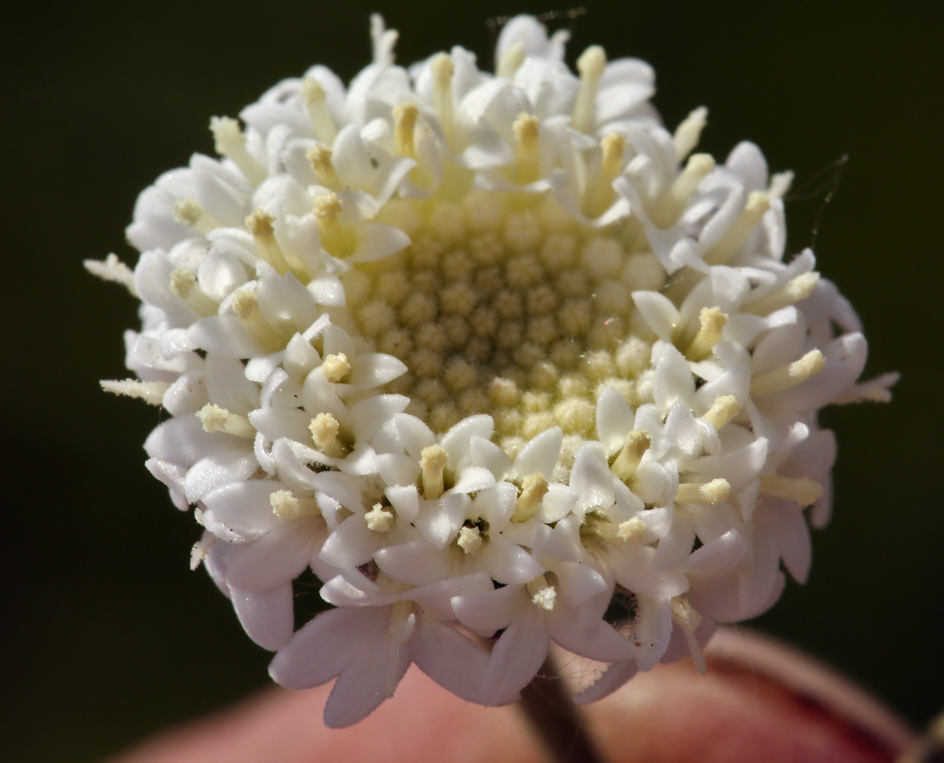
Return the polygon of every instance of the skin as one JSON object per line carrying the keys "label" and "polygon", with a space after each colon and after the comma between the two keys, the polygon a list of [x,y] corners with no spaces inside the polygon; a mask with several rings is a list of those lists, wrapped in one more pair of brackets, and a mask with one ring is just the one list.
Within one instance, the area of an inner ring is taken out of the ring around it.
{"label": "skin", "polygon": [[[638,675],[612,696],[585,708],[586,723],[604,761],[657,763],[765,761],[769,763],[845,761],[849,763],[893,761],[914,742],[912,733],[895,715],[860,689],[827,668],[783,646],[749,633],[721,630],[707,648],[708,674],[701,677],[687,660]],[[433,761],[511,763],[538,763],[548,759],[517,707],[485,708],[464,702],[437,686],[414,667],[399,685],[395,696],[358,725],[340,730],[325,729],[320,719],[331,685],[298,693],[274,688],[208,718],[166,733],[111,763],[236,763],[278,760],[284,763]],[[564,681],[576,678],[577,664],[559,657]]]}

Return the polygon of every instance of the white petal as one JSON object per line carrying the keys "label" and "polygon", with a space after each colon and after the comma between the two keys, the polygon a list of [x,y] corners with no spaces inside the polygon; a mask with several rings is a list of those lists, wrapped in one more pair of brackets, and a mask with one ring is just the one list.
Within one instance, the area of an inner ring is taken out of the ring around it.
{"label": "white petal", "polygon": [[279,485],[268,480],[251,480],[244,482],[232,483],[217,489],[203,497],[203,502],[209,512],[213,513],[218,520],[244,538],[251,539],[277,528],[282,521],[273,513],[270,501],[271,494]]}
{"label": "white petal", "polygon": [[351,384],[360,390],[372,389],[393,380],[406,372],[407,368],[401,361],[390,355],[379,353],[363,353],[356,356],[352,362],[351,377]]}
{"label": "white petal", "polygon": [[374,558],[381,570],[392,577],[410,585],[421,585],[443,579],[449,572],[449,564],[447,554],[423,540],[384,548],[375,553]]}
{"label": "white petal", "polygon": [[535,578],[544,572],[544,568],[527,552],[516,544],[498,534],[490,537],[483,552],[483,563],[492,578],[501,583],[508,584],[523,584]]}
{"label": "white petal", "polygon": [[626,436],[633,428],[634,422],[634,413],[622,395],[610,386],[604,386],[600,391],[597,398],[596,415],[596,424],[598,437],[609,455],[616,452],[622,447]]}
{"label": "white petal", "polygon": [[454,628],[422,617],[410,642],[411,657],[422,671],[444,688],[469,702],[481,704],[481,677],[485,670],[488,660],[488,653]]}
{"label": "white petal", "polygon": [[286,645],[292,637],[293,629],[293,596],[291,583],[288,582],[271,588],[254,591],[244,591],[230,586],[230,592],[235,610],[240,621],[250,638],[265,649],[275,651]]}
{"label": "white petal", "polygon": [[305,689],[323,684],[338,675],[347,664],[369,654],[376,643],[383,641],[390,619],[389,608],[338,608],[320,614],[295,633],[289,643],[279,651],[270,664],[269,674],[278,684],[291,689]]}
{"label": "white petal", "polygon": [[318,540],[323,534],[319,527],[319,519],[303,519],[289,522],[256,540],[236,547],[228,565],[227,580],[231,586],[247,591],[270,588],[284,582],[293,580],[305,570]]}
{"label": "white petal", "polygon": [[596,507],[608,508],[615,501],[615,491],[613,487],[613,475],[599,446],[593,443],[582,445],[576,456],[570,479],[570,485],[577,494],[577,501],[573,510],[581,515]]}
{"label": "white petal", "polygon": [[449,468],[455,471],[469,464],[471,457],[471,436],[478,436],[487,440],[491,437],[494,427],[494,422],[491,416],[482,414],[468,417],[464,419],[451,428],[441,439],[441,445],[449,455]]}
{"label": "white petal", "polygon": [[533,606],[527,606],[520,615],[502,634],[492,649],[482,681],[483,703],[487,705],[503,705],[517,700],[520,692],[534,677],[546,658],[549,638],[543,615]]}
{"label": "white petal", "polygon": [[320,553],[320,558],[331,565],[342,568],[357,567],[370,561],[381,543],[377,534],[370,532],[362,515],[356,514],[346,518],[329,536]]}
{"label": "white petal", "polygon": [[539,474],[546,477],[550,476],[556,466],[562,443],[563,433],[559,427],[551,427],[538,434],[527,443],[518,454],[515,460],[512,472],[513,475],[523,477],[535,474]]}
{"label": "white petal", "polygon": [[635,660],[626,660],[613,663],[589,688],[585,689],[574,696],[574,701],[580,705],[587,704],[601,700],[619,689],[639,671]]}
{"label": "white petal", "polygon": [[683,565],[683,569],[688,572],[701,573],[720,573],[727,572],[735,568],[743,559],[746,549],[743,537],[737,530],[732,529],[715,539],[707,543],[691,554]]}
{"label": "white petal", "polygon": [[675,305],[667,298],[658,292],[648,291],[637,291],[632,293],[633,300],[646,322],[661,340],[671,343],[675,327],[679,324],[681,317]]}

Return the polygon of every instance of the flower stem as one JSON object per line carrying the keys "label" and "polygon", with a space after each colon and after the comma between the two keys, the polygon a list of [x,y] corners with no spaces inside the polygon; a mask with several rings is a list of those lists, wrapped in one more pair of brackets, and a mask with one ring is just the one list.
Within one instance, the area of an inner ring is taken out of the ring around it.
{"label": "flower stem", "polygon": [[522,690],[519,705],[542,742],[551,759],[556,763],[602,763],[602,759],[592,743],[578,708],[567,693],[561,676],[552,658],[549,654],[535,678]]}

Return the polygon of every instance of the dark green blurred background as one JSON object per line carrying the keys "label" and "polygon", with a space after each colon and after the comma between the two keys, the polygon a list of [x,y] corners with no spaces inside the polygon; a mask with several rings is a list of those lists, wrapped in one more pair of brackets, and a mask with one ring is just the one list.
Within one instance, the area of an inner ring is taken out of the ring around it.
{"label": "dark green blurred background", "polygon": [[[401,33],[397,60],[407,63],[458,43],[476,52],[490,69],[489,15],[549,11],[546,2],[414,3],[171,2],[90,2],[53,10],[41,3],[5,11],[2,52],[4,204],[2,322],[7,349],[3,372],[5,521],[2,585],[3,697],[0,727],[5,761],[93,761],[166,726],[221,707],[266,682],[267,653],[251,644],[205,573],[188,571],[188,550],[199,534],[193,520],[173,510],[163,488],[145,472],[141,443],[160,418],[157,408],[100,393],[96,379],[124,377],[121,331],[136,324],[134,303],[123,290],[85,275],[80,262],[115,252],[133,264],[137,258],[122,239],[136,195],[162,171],[184,164],[192,151],[212,152],[208,117],[233,114],[278,80],[325,62],[346,80],[369,61],[368,12],[379,9]],[[868,372],[903,371],[893,406],[854,406],[826,414],[840,441],[834,522],[816,537],[810,584],[789,587],[778,607],[756,625],[825,659],[886,698],[916,724],[944,706],[941,624],[944,620],[941,375],[942,239],[942,5],[875,2],[702,3],[643,0],[618,4],[591,3],[576,27],[570,60],[589,43],[603,43],[611,57],[631,55],[649,60],[659,75],[655,102],[670,127],[702,103],[711,109],[702,147],[722,158],[742,138],[758,142],[774,171],[793,168],[800,186],[846,152],[850,157],[837,194],[823,215],[816,247],[821,271],[838,283],[863,316],[871,348]],[[787,205],[793,250],[808,245],[821,196]]]}

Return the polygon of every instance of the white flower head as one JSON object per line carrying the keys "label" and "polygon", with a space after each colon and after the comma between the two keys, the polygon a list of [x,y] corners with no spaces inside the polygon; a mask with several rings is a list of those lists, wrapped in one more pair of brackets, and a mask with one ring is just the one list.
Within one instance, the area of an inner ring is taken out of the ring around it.
{"label": "white flower head", "polygon": [[[325,716],[332,727],[353,724],[390,696],[411,661],[460,697],[489,706],[512,702],[535,675],[551,643],[613,666],[578,699],[600,699],[638,671],[689,652],[702,669],[701,647],[716,623],[752,617],[775,602],[787,572],[803,581],[809,565],[808,519],[820,526],[828,519],[834,441],[817,423],[817,410],[828,403],[885,398],[894,376],[859,384],[867,349],[854,312],[833,285],[818,277],[812,252],[784,257],[783,175],[769,181],[763,156],[753,144],[740,144],[723,164],[695,149],[708,112],[698,108],[671,134],[650,105],[654,76],[647,64],[588,47],[572,73],[562,61],[566,34],[549,35],[534,17],[509,20],[498,41],[496,75],[478,70],[473,54],[458,47],[405,69],[393,65],[395,34],[373,18],[374,61],[346,86],[324,66],[276,86],[235,118],[211,120],[218,158],[198,156],[142,192],[127,236],[142,254],[133,272],[112,256],[87,267],[142,299],[142,329],[125,335],[131,380],[102,382],[105,389],[161,405],[172,415],[147,438],[148,467],[183,510],[191,506],[206,533],[193,552],[232,602],[250,637],[277,653],[270,672],[278,682],[297,689],[337,679]],[[309,568],[323,582],[322,596],[332,607],[295,631],[291,582]]]}

